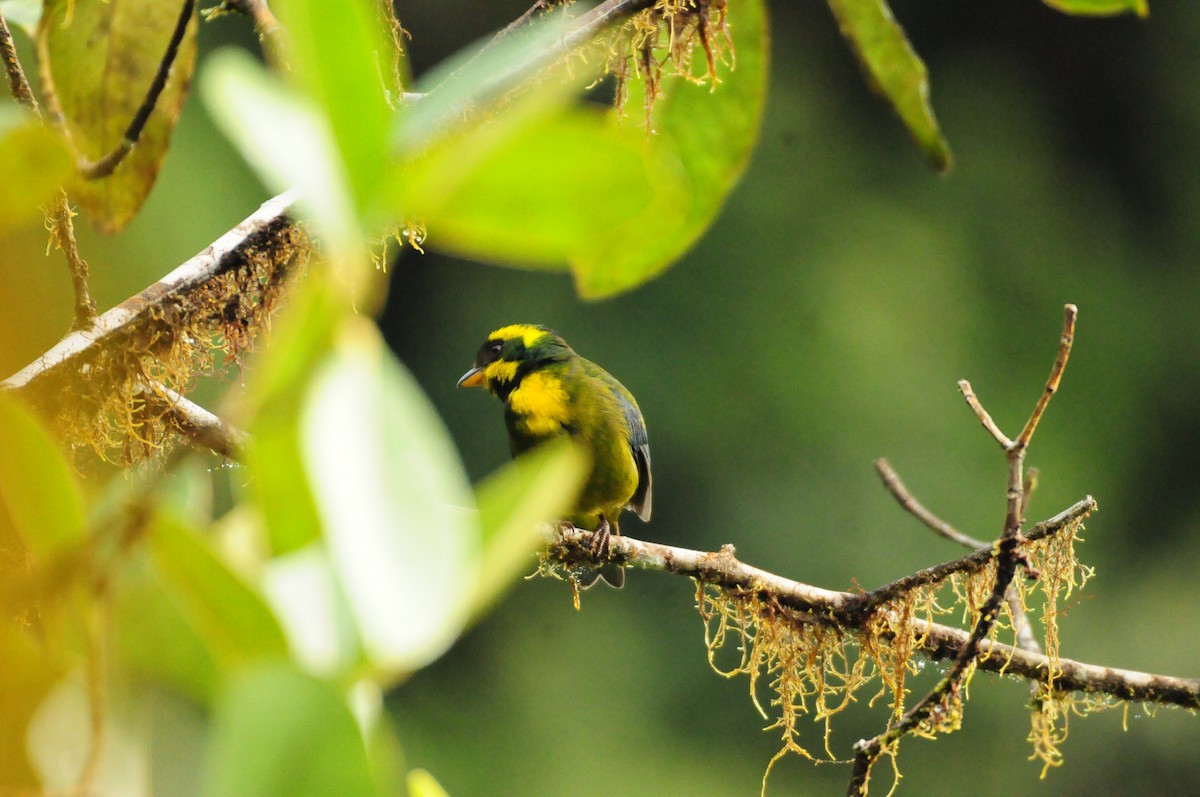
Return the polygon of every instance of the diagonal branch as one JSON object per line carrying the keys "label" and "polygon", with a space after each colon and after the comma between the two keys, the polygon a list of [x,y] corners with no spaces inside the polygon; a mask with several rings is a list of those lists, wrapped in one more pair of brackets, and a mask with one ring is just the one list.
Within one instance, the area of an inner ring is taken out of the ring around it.
{"label": "diagonal branch", "polygon": [[182,264],[155,284],[97,317],[86,327],[72,332],[24,368],[0,382],[0,389],[21,389],[35,384],[53,374],[75,368],[90,351],[118,338],[128,329],[157,313],[161,315],[166,304],[187,295],[239,264],[247,251],[260,246],[295,223],[288,214],[296,195],[286,192],[267,201],[256,211],[201,252]]}

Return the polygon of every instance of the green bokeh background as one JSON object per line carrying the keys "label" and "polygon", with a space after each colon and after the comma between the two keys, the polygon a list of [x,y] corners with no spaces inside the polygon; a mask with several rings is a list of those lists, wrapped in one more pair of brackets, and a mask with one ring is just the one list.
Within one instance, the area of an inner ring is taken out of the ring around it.
{"label": "green bokeh background", "polygon": [[[446,418],[473,478],[508,459],[499,405],[485,394],[453,389],[487,331],[513,321],[546,322],[636,393],[648,422],[655,466],[655,517],[649,527],[627,518],[626,534],[708,550],[732,541],[747,562],[825,587],[872,586],[960,553],[904,515],[879,485],[870,463],[886,455],[923,502],[961,529],[985,538],[999,532],[1004,500],[1003,456],[962,402],[954,382],[968,377],[1002,428],[1014,435],[1038,394],[1052,359],[1066,301],[1081,307],[1075,355],[1027,459],[1042,473],[1030,519],[1046,518],[1088,493],[1100,501],[1078,552],[1098,573],[1063,620],[1063,655],[1100,664],[1200,676],[1200,452],[1200,268],[1200,5],[1160,2],[1147,20],[1069,18],[1031,2],[991,1],[957,5],[896,2],[895,11],[931,70],[933,101],[958,162],[946,178],[931,174],[888,111],[869,94],[826,9],[819,2],[773,3],[773,66],[762,138],[744,179],[708,236],[671,271],[638,291],[603,304],[578,302],[567,276],[494,268],[436,255],[407,254],[395,265],[383,329]],[[708,670],[691,583],[661,574],[632,573],[625,591],[589,591],[577,613],[563,584],[525,581],[446,656],[388,697],[410,765],[428,767],[452,795],[751,795],[778,744],[748,700],[746,680],[725,681]],[[1072,721],[1065,765],[1042,780],[1029,752],[1025,685],[984,675],[974,680],[963,730],[935,743],[909,740],[901,747],[905,794],[1091,794],[1200,793],[1200,719],[1181,711],[1130,709],[1125,733],[1120,710]],[[148,206],[128,231],[111,240],[81,235],[100,305],[110,307],[207,245],[267,197],[193,100]],[[0,242],[0,284],[21,297],[2,326],[24,332],[0,346],[0,372],[10,373],[48,346],[69,322],[69,284],[58,256],[41,259],[45,233],[33,228]],[[521,13],[522,2],[434,2],[403,10],[416,73]],[[842,794],[848,770],[787,759],[771,777],[769,795]],[[880,729],[885,709],[858,705],[834,725],[835,752]],[[202,26],[202,46],[254,42],[238,19]],[[814,724],[805,739],[819,750],[822,729]]]}

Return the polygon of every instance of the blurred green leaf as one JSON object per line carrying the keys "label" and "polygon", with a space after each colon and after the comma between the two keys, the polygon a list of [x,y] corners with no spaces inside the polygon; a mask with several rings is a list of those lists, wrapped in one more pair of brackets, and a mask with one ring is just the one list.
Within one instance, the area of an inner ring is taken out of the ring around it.
{"label": "blurred green leaf", "polygon": [[27,728],[43,699],[63,673],[63,667],[45,652],[19,620],[4,615],[0,620],[0,682],[0,705],[4,709],[0,724],[0,794],[40,793],[40,786],[29,759]]}
{"label": "blurred green leaf", "polygon": [[363,662],[362,644],[356,630],[353,616],[333,568],[326,545],[318,542],[276,558],[266,564],[263,575],[264,591],[286,634],[293,657],[306,671],[318,676],[333,677],[356,671]]}
{"label": "blurred green leaf", "polygon": [[841,29],[872,85],[894,109],[932,166],[939,171],[950,169],[952,157],[947,143],[942,135],[929,102],[929,87],[926,67],[912,47],[885,0],[828,0]]}
{"label": "blurred green leaf", "polygon": [[150,521],[148,531],[149,549],[155,573],[161,581],[164,590],[208,649],[219,667],[227,668],[253,660],[287,655],[287,646],[280,626],[260,595],[231,571],[205,540],[190,529],[165,516],[157,516]]}
{"label": "blurred green leaf", "polygon": [[0,104],[0,152],[4,153],[0,161],[0,234],[25,225],[41,216],[40,207],[48,202],[71,172],[71,162],[62,139],[44,126],[23,109],[13,104]]}
{"label": "blurred green leaf", "polygon": [[[83,157],[95,161],[111,153],[124,139],[125,133],[151,86],[183,8],[181,2],[165,3],[160,0],[125,0],[120,3],[80,3],[73,0],[46,0],[39,31],[39,62],[43,83],[53,88],[73,143]],[[196,60],[196,22],[194,15],[186,30],[166,84],[136,146],[110,176],[96,180],[77,180],[70,192],[99,230],[112,233],[126,226],[143,203],[153,185],[165,157],[172,132],[186,98]]]}
{"label": "blurred green leaf", "polygon": [[[580,294],[588,298],[603,298],[637,286],[668,268],[704,234],[743,173],[758,134],[766,87],[768,44],[765,12],[761,0],[743,0],[728,5],[728,23],[736,49],[736,69],[722,62],[716,65],[719,81],[714,89],[675,76],[663,80],[662,95],[653,108],[653,130],[646,143],[651,156],[665,168],[678,170],[686,190],[681,193],[659,189],[653,204],[639,217],[619,227],[609,228],[602,245],[573,256],[571,264]],[[632,115],[642,113],[645,89],[641,81],[630,81],[627,108]],[[613,124],[629,124],[614,115]]]}
{"label": "blurred green leaf", "polygon": [[530,568],[531,554],[538,546],[540,539],[540,524],[557,520],[574,502],[588,470],[587,457],[567,439],[542,446],[516,459],[481,482],[476,491],[483,537],[483,559],[474,602],[476,613],[492,604],[503,589],[512,583],[514,575]]}
{"label": "blurred green leaf", "polygon": [[131,671],[176,688],[202,705],[212,699],[219,681],[218,667],[214,655],[193,625],[184,616],[159,577],[153,573],[146,562],[142,561],[139,566],[124,568],[115,599],[116,624],[119,630],[116,639],[122,661]]}
{"label": "blurred green leaf", "polygon": [[317,370],[308,394],[302,420],[303,459],[314,491],[333,565],[353,612],[367,656],[384,675],[408,672],[439,656],[462,630],[478,570],[479,537],[465,475],[444,427],[417,384],[387,350],[373,323],[356,316],[344,320],[331,357]]}
{"label": "blurred green leaf", "polygon": [[36,29],[42,15],[44,3],[40,0],[0,0],[0,9],[8,22],[21,28],[31,37],[36,36]]}
{"label": "blurred green leaf", "polygon": [[336,252],[352,260],[362,245],[351,188],[327,119],[242,50],[228,48],[209,56],[200,78],[200,90],[211,115],[268,187],[278,192],[294,187],[300,194],[300,208],[314,224],[320,236]]}
{"label": "blurred green leaf", "polygon": [[1042,0],[1047,6],[1066,13],[1085,15],[1113,15],[1122,13],[1131,12],[1141,17],[1147,16],[1149,12],[1147,0]]}
{"label": "blurred green leaf", "polygon": [[212,735],[206,762],[203,794],[209,797],[372,797],[397,793],[396,786],[379,788],[373,780],[372,766],[359,728],[344,699],[328,684],[303,674],[286,665],[255,667],[234,678],[219,699],[213,718]]}
{"label": "blurred green leaf", "polygon": [[450,797],[430,772],[423,769],[413,769],[407,775],[407,787],[409,797]]}
{"label": "blurred green leaf", "polygon": [[321,0],[278,0],[272,4],[287,31],[290,48],[289,73],[304,95],[311,99],[328,124],[349,184],[349,190],[361,215],[378,182],[383,178],[392,113],[386,104],[379,66],[391,62],[390,44],[385,43],[372,0],[347,0],[334,4]]}
{"label": "blurred green leaf", "polygon": [[421,218],[430,231],[429,245],[486,261],[565,269],[569,259],[608,245],[613,230],[641,219],[664,192],[681,201],[684,194],[677,179],[644,155],[645,143],[639,133],[607,126],[602,111],[584,108],[554,109],[541,106],[513,110],[442,142],[413,162],[402,164],[394,184],[401,197],[394,205],[407,217]]}
{"label": "blurred green leaf", "polygon": [[85,521],[83,496],[72,471],[59,449],[34,415],[9,393],[0,390],[0,506],[7,514],[28,551],[43,565],[83,539]]}
{"label": "blurred green leaf", "polygon": [[278,555],[301,548],[320,538],[321,523],[302,462],[299,423],[300,409],[313,369],[328,352],[337,320],[348,310],[325,284],[328,278],[327,272],[314,271],[296,288],[287,306],[273,324],[273,332],[267,346],[257,354],[250,370],[253,375],[248,390],[250,444],[246,452],[246,463],[252,475],[249,488],[265,522],[272,552]]}

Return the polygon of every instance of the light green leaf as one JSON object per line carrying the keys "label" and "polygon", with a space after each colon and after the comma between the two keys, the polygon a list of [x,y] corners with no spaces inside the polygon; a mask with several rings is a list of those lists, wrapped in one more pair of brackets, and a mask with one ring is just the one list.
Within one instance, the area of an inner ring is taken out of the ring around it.
{"label": "light green leaf", "polygon": [[260,595],[231,571],[203,538],[169,518],[158,516],[151,521],[148,531],[149,547],[154,570],[167,594],[210,652],[218,666],[226,668],[257,659],[286,656],[287,646],[280,626]]}
{"label": "light green leaf", "polygon": [[430,772],[423,769],[413,769],[408,773],[407,782],[408,797],[450,797]]}
{"label": "light green leaf", "polygon": [[372,768],[362,735],[345,701],[326,683],[302,674],[286,664],[253,668],[233,679],[218,701],[213,718],[212,736],[206,761],[203,794],[210,797],[373,797],[385,793],[373,781]]}
{"label": "light green leaf", "polygon": [[193,625],[186,620],[160,579],[143,563],[137,568],[124,568],[115,600],[118,651],[124,664],[133,672],[153,679],[177,689],[202,705],[211,699],[219,682],[218,666],[213,654]]}
{"label": "light green leaf", "polygon": [[[44,85],[52,87],[66,120],[71,139],[83,157],[93,162],[107,155],[123,142],[128,126],[146,97],[179,19],[183,4],[154,0],[126,0],[116,3],[47,0],[39,29],[39,64]],[[160,95],[137,144],[112,175],[98,180],[77,180],[70,192],[99,230],[112,233],[126,226],[147,197],[167,152],[170,137],[186,98],[196,60],[196,19],[190,19],[164,89]]]}
{"label": "light green leaf", "polygon": [[293,187],[300,193],[300,209],[341,262],[354,263],[361,253],[362,241],[350,185],[328,120],[242,50],[224,49],[207,58],[200,85],[204,101],[215,121],[269,188],[279,192]]}
{"label": "light green leaf", "polygon": [[18,26],[26,32],[31,38],[36,36],[36,29],[41,17],[44,3],[40,0],[0,0],[0,8],[9,24]]}
{"label": "light green leaf", "polygon": [[293,658],[306,671],[318,676],[335,677],[355,670],[362,662],[362,647],[354,623],[354,619],[338,581],[325,546],[319,542],[276,558],[267,563],[263,577],[264,591],[286,634]]}
{"label": "light green leaf", "polygon": [[279,555],[302,548],[320,538],[321,523],[302,462],[299,423],[300,409],[313,369],[328,353],[337,320],[350,311],[327,286],[328,273],[314,270],[296,290],[274,325],[269,343],[253,360],[248,395],[250,421],[246,425],[252,439],[244,457],[250,472],[249,489],[265,523],[272,551]]}
{"label": "light green leaf", "polygon": [[828,0],[841,29],[872,85],[894,109],[932,166],[939,171],[950,169],[952,157],[929,102],[929,87],[926,67],[912,47],[885,0]]}
{"label": "light green leaf", "polygon": [[39,564],[46,564],[83,539],[85,522],[84,499],[73,472],[55,443],[33,414],[8,393],[0,390],[0,511],[5,511],[27,549]]}
{"label": "light green leaf", "polygon": [[458,635],[465,621],[478,570],[479,534],[463,469],[444,427],[414,380],[388,352],[373,324],[359,317],[345,318],[331,357],[314,375],[302,417],[303,459],[316,500],[333,565],[354,616],[368,659],[386,676],[408,672],[439,656]]}
{"label": "light green leaf", "polygon": [[1142,18],[1149,14],[1149,10],[1147,0],[1042,0],[1047,6],[1066,13],[1084,15],[1113,15],[1122,13],[1131,12]]}
{"label": "light green leaf", "polygon": [[41,794],[41,786],[32,766],[27,736],[29,722],[64,671],[62,663],[47,654],[45,645],[10,615],[0,618],[0,684],[0,703],[4,708],[3,719],[0,723],[0,789],[11,790],[12,794],[28,793]]}
{"label": "light green leaf", "polygon": [[[736,0],[728,5],[728,24],[736,50],[736,69],[722,62],[716,65],[719,82],[714,89],[676,77],[666,79],[652,114],[653,133],[646,142],[650,155],[664,168],[681,170],[685,193],[661,191],[646,212],[622,226],[609,228],[603,244],[573,257],[571,263],[580,294],[588,298],[607,297],[640,285],[669,267],[704,234],[743,173],[758,134],[766,86],[768,43],[765,11],[761,0]],[[644,100],[644,87],[640,81],[630,81],[627,108],[631,116],[640,115]],[[629,119],[619,120],[614,112],[612,123],[633,126]]]}
{"label": "light green leaf", "polygon": [[0,104],[0,181],[0,234],[28,224],[41,216],[40,208],[47,203],[70,174],[71,162],[62,139],[41,124],[22,108],[12,104]]}
{"label": "light green leaf", "polygon": [[530,554],[540,545],[540,524],[557,521],[574,502],[588,470],[587,456],[566,439],[557,443],[542,446],[520,457],[491,475],[478,486],[476,496],[483,535],[483,560],[474,603],[476,613],[488,607],[522,570],[529,570],[532,562]]}
{"label": "light green leaf", "polygon": [[391,62],[390,44],[385,44],[372,0],[347,0],[334,4],[324,0],[278,0],[271,5],[278,12],[290,45],[289,75],[327,122],[349,182],[349,189],[360,215],[383,177],[392,113],[385,102],[380,67]]}

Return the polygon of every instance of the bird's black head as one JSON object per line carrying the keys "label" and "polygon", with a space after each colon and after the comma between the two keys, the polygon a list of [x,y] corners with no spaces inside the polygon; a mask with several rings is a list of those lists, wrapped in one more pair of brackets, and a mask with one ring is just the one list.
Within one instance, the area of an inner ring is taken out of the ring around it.
{"label": "bird's black head", "polygon": [[565,341],[553,331],[541,325],[514,324],[500,328],[490,334],[482,345],[475,359],[474,367],[462,376],[457,383],[459,387],[482,386],[503,400],[518,385],[525,375],[555,362],[561,362],[571,357],[572,351]]}

